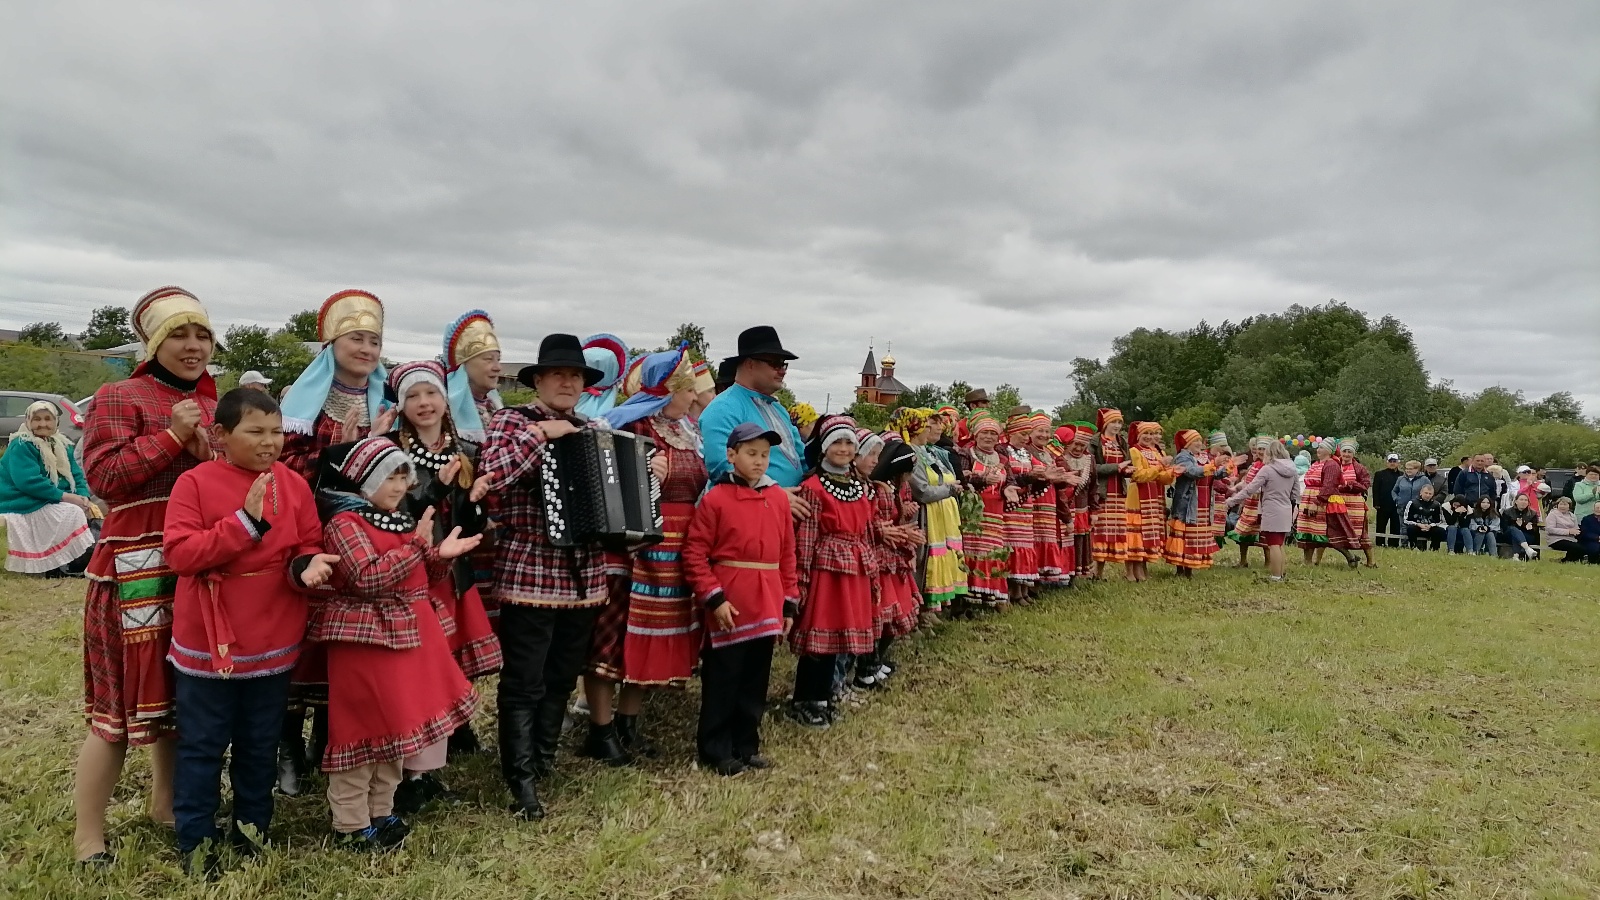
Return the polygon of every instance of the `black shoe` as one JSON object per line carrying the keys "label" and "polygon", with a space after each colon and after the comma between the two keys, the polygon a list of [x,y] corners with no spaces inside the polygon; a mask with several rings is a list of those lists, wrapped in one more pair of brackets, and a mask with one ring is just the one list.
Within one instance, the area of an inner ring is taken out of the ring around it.
{"label": "black shoe", "polygon": [[391,849],[398,848],[404,841],[411,831],[410,825],[397,815],[391,815],[386,817],[371,820],[370,827],[375,830],[374,837],[380,849]]}
{"label": "black shoe", "polygon": [[747,769],[758,770],[766,770],[774,767],[774,763],[767,758],[758,753],[744,757],[741,761]]}
{"label": "black shoe", "polygon": [[447,759],[454,760],[463,756],[471,756],[485,751],[470,724],[465,724],[454,731],[447,740]]}
{"label": "black shoe", "polygon": [[182,854],[182,867],[185,874],[190,877],[212,882],[219,880],[222,872],[219,857],[208,841],[200,847]]}
{"label": "black shoe", "polygon": [[532,777],[511,786],[513,800],[509,808],[514,818],[526,820],[537,820],[545,818],[546,812],[539,797]]}
{"label": "black shoe", "polygon": [[708,770],[720,776],[731,777],[744,773],[747,767],[742,760],[729,758],[731,759],[714,762],[702,760],[701,765]]}
{"label": "black shoe", "polygon": [[100,871],[109,869],[115,862],[115,856],[109,850],[98,852],[76,862],[77,867],[85,870]]}
{"label": "black shoe", "polygon": [[566,715],[568,696],[552,697],[548,693],[538,707],[531,712],[533,751],[533,766],[538,778],[545,778],[553,773],[562,736],[562,722]]}
{"label": "black shoe", "polygon": [[370,825],[360,831],[349,833],[343,833],[335,832],[335,847],[360,853],[367,853],[379,851],[385,849],[379,840],[379,829]]}
{"label": "black shoe", "polygon": [[872,674],[857,674],[851,682],[853,688],[862,691],[873,691],[882,690],[888,686],[876,673]]}
{"label": "black shoe", "polygon": [[613,720],[623,747],[635,755],[653,759],[658,758],[660,754],[658,748],[643,735],[638,723],[638,715],[617,714]]}
{"label": "black shoe", "polygon": [[802,727],[817,730],[826,730],[831,727],[832,721],[827,712],[827,703],[807,702],[794,701],[785,708],[785,716]]}
{"label": "black shoe", "polygon": [[432,799],[429,789],[420,776],[416,778],[404,778],[396,788],[393,801],[393,808],[396,815],[411,816],[421,812]]}
{"label": "black shoe", "polygon": [[616,767],[626,766],[634,762],[632,755],[625,749],[620,740],[615,723],[600,725],[591,722],[587,738],[579,752],[580,756],[600,761],[609,766]]}

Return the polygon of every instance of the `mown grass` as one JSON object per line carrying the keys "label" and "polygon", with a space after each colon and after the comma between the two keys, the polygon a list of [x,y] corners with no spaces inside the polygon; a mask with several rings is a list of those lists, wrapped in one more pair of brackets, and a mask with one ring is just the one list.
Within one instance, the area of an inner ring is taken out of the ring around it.
{"label": "mown grass", "polygon": [[[78,740],[80,582],[61,585],[0,575],[0,895],[11,897],[632,898],[699,897],[1588,897],[1600,895],[1600,827],[1595,760],[1600,747],[1600,612],[1594,604],[1600,569],[1389,552],[1380,571],[1292,568],[1290,583],[1272,586],[1233,570],[1065,592],[1025,611],[947,627],[902,647],[895,687],[824,735],[771,721],[765,731],[775,771],[723,781],[690,767],[694,694],[655,698],[648,717],[669,758],[639,769],[611,771],[568,757],[548,796],[554,815],[538,825],[510,822],[492,756],[455,767],[449,779],[472,800],[466,808],[425,814],[403,853],[358,859],[326,846],[326,806],[317,795],[279,803],[278,849],[209,887],[181,878],[169,835],[141,818],[146,759],[137,753],[112,814],[119,864],[105,876],[80,876],[70,865],[70,775]],[[786,658],[773,693],[793,668]]]}

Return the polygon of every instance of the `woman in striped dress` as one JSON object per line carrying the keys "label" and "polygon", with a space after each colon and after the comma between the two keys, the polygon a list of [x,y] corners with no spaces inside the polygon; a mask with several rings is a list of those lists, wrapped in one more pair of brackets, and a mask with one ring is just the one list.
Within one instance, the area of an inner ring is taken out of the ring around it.
{"label": "woman in striped dress", "polygon": [[591,729],[582,754],[618,766],[637,754],[653,758],[658,751],[643,735],[638,723],[647,688],[684,688],[692,676],[703,639],[701,620],[683,578],[681,550],[694,508],[708,481],[698,431],[687,415],[697,397],[692,362],[682,347],[676,350],[651,354],[629,370],[620,389],[626,401],[598,417],[610,426],[651,438],[656,445],[650,468],[661,488],[660,507],[664,540],[632,554],[628,593],[610,602],[596,623],[584,688],[589,701]]}
{"label": "woman in striped dress", "polygon": [[1153,422],[1138,422],[1132,427],[1136,443],[1129,452],[1133,470],[1131,477],[1132,485],[1126,501],[1128,572],[1128,579],[1141,582],[1148,579],[1148,562],[1162,560],[1165,542],[1167,513],[1164,489],[1176,479],[1170,458],[1163,453],[1161,426]]}
{"label": "woman in striped dress", "polygon": [[1003,525],[1006,546],[1009,552],[1009,581],[1012,602],[1026,603],[1040,578],[1040,561],[1035,540],[1031,492],[1044,482],[1037,462],[1027,448],[1032,427],[1031,414],[1025,413],[1010,416],[1006,424],[1007,445],[1003,449],[1010,474],[1010,483],[1017,488],[1015,500],[1008,498],[1004,506]]}
{"label": "woman in striped dress", "polygon": [[1097,411],[1096,426],[1100,438],[1090,445],[1095,455],[1096,493],[1091,519],[1091,550],[1095,563],[1095,578],[1102,578],[1106,563],[1124,563],[1128,562],[1127,547],[1126,479],[1133,467],[1128,460],[1128,444],[1123,431],[1123,414],[1117,409],[1103,408]]}
{"label": "woman in striped dress", "polygon": [[1009,573],[1005,521],[1007,502],[1020,496],[1011,478],[1010,467],[998,446],[1002,431],[999,424],[986,410],[978,409],[967,418],[967,429],[972,444],[959,449],[966,460],[966,480],[968,485],[982,499],[983,509],[979,524],[963,532],[963,547],[969,570],[970,593],[978,602],[996,606],[1007,605],[1010,596],[1007,583]]}
{"label": "woman in striped dress", "polygon": [[1175,566],[1180,576],[1189,577],[1195,570],[1211,568],[1213,555],[1219,549],[1214,537],[1213,511],[1214,479],[1218,464],[1204,447],[1204,441],[1196,430],[1182,429],[1175,436],[1175,446],[1180,449],[1172,462],[1177,474],[1174,484],[1165,555],[1166,561]]}
{"label": "woman in striped dress", "polygon": [[1303,551],[1305,564],[1312,565],[1320,564],[1323,553],[1328,545],[1325,499],[1322,494],[1323,463],[1333,454],[1334,446],[1332,440],[1322,439],[1315,446],[1316,459],[1307,470],[1303,478],[1302,498],[1295,522],[1295,539]]}
{"label": "woman in striped dress", "polygon": [[[1236,524],[1228,536],[1238,543],[1240,550],[1238,568],[1248,568],[1248,548],[1257,541],[1260,528],[1261,514],[1261,497],[1257,494],[1244,500]],[[1268,436],[1258,436],[1250,441],[1251,463],[1238,479],[1235,492],[1249,484],[1264,466],[1267,443],[1275,439]]]}

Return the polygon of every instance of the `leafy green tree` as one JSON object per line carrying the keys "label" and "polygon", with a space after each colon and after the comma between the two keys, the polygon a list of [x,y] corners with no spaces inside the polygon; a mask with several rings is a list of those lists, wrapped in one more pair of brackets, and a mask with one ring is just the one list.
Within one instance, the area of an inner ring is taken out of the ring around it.
{"label": "leafy green tree", "polygon": [[318,310],[303,310],[291,316],[282,330],[305,342],[317,342],[319,338],[317,325],[318,315]]}
{"label": "leafy green tree", "polygon": [[1009,416],[1012,409],[1022,404],[1022,399],[1020,389],[1013,385],[1007,383],[999,385],[992,393],[991,398],[990,409],[998,420],[1003,422]]}
{"label": "leafy green tree", "polygon": [[1447,462],[1458,457],[1452,455],[1456,449],[1474,438],[1476,434],[1446,425],[1434,425],[1398,437],[1391,443],[1390,450],[1402,456],[1404,460],[1416,460],[1420,462],[1432,458]]}
{"label": "leafy green tree", "polygon": [[36,322],[26,326],[19,331],[18,343],[45,348],[67,348],[72,345],[58,322]]}
{"label": "leafy green tree", "polygon": [[92,394],[103,384],[126,377],[127,372],[104,360],[78,354],[60,352],[27,344],[13,343],[0,346],[0,383],[12,390],[58,393],[75,400]]}
{"label": "leafy green tree", "polygon": [[1461,425],[1464,429],[1490,431],[1509,425],[1529,421],[1533,416],[1528,412],[1521,391],[1512,391],[1496,384],[1485,389],[1473,397],[1467,404],[1461,419]]}
{"label": "leafy green tree", "polygon": [[881,430],[887,426],[889,415],[889,409],[885,406],[858,400],[845,410],[845,414],[853,417],[859,426],[875,430]]}
{"label": "leafy green tree", "polygon": [[1503,466],[1523,464],[1540,467],[1567,467],[1580,460],[1591,461],[1600,460],[1600,431],[1583,425],[1553,422],[1511,424],[1485,433],[1480,433],[1466,441],[1448,458],[1480,453],[1493,453]]}
{"label": "leafy green tree", "polygon": [[688,352],[691,359],[697,362],[707,360],[709,351],[709,344],[706,338],[704,328],[693,323],[684,323],[679,325],[677,329],[664,346],[657,348],[656,353],[674,349],[684,343],[688,343]]}
{"label": "leafy green tree", "polygon": [[1561,391],[1552,394],[1534,404],[1530,411],[1533,417],[1539,421],[1560,422],[1572,424],[1583,424],[1583,407],[1570,392]]}
{"label": "leafy green tree", "polygon": [[1444,380],[1433,385],[1429,391],[1427,408],[1423,414],[1423,424],[1456,427],[1466,413],[1466,400],[1455,390],[1452,381]]}
{"label": "leafy green tree", "polygon": [[786,387],[780,387],[773,395],[786,409],[792,407],[797,403],[797,399],[791,390]]}
{"label": "leafy green tree", "polygon": [[896,404],[896,408],[937,408],[945,404],[945,389],[936,384],[928,383],[909,389],[900,396]]}
{"label": "leafy green tree", "polygon": [[1395,349],[1384,340],[1366,340],[1340,371],[1335,382],[1330,400],[1335,426],[1342,434],[1358,436],[1369,448],[1385,445],[1407,424],[1413,421],[1426,407],[1428,396],[1428,378],[1415,354]]}
{"label": "leafy green tree", "polygon": [[1079,400],[1072,400],[1059,405],[1052,410],[1052,416],[1057,425],[1079,421],[1094,422],[1097,409]]}
{"label": "leafy green tree", "polygon": [[1251,419],[1243,407],[1235,405],[1224,415],[1220,423],[1220,429],[1228,435],[1230,442],[1230,446],[1237,450],[1246,446],[1249,439],[1254,436]]}
{"label": "leafy green tree", "polygon": [[1261,431],[1279,437],[1284,435],[1295,436],[1308,434],[1306,418],[1301,408],[1293,403],[1266,404],[1258,413],[1255,418],[1257,428]]}
{"label": "leafy green tree", "polygon": [[946,389],[944,402],[963,411],[967,410],[966,395],[972,390],[972,386],[964,380],[956,380]]}
{"label": "leafy green tree", "polygon": [[82,345],[85,350],[104,350],[132,343],[137,339],[129,324],[129,310],[122,306],[105,306],[94,309],[81,338]]}
{"label": "leafy green tree", "polygon": [[277,388],[291,383],[310,362],[312,355],[297,336],[285,330],[271,333],[261,325],[230,326],[214,355],[214,363],[236,376],[252,369],[264,373]]}

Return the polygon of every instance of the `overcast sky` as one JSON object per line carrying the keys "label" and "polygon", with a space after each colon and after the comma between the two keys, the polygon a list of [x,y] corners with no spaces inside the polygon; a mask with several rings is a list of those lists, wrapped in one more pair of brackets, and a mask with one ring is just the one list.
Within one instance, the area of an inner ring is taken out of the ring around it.
{"label": "overcast sky", "polygon": [[54,319],[76,332],[96,305],[130,304],[149,288],[176,282],[204,299],[217,325],[281,322],[343,287],[369,288],[387,302],[391,358],[433,356],[446,322],[473,306],[491,311],[511,360],[531,359],[543,333],[610,331],[652,347],[685,320],[705,325],[715,355],[730,352],[741,327],[772,322],[800,358],[789,379],[802,399],[849,392],[871,337],[894,348],[903,382],[1017,383],[1035,406],[1061,402],[1072,357],[1108,355],[1110,339],[1137,326],[1182,328],[1337,298],[1373,315],[1394,314],[1412,327],[1431,373],[1469,391],[1499,382],[1537,397],[1566,388],[1600,414],[1600,2],[1162,3],[977,2],[471,3],[83,4],[7,3],[0,34],[0,326]]}

